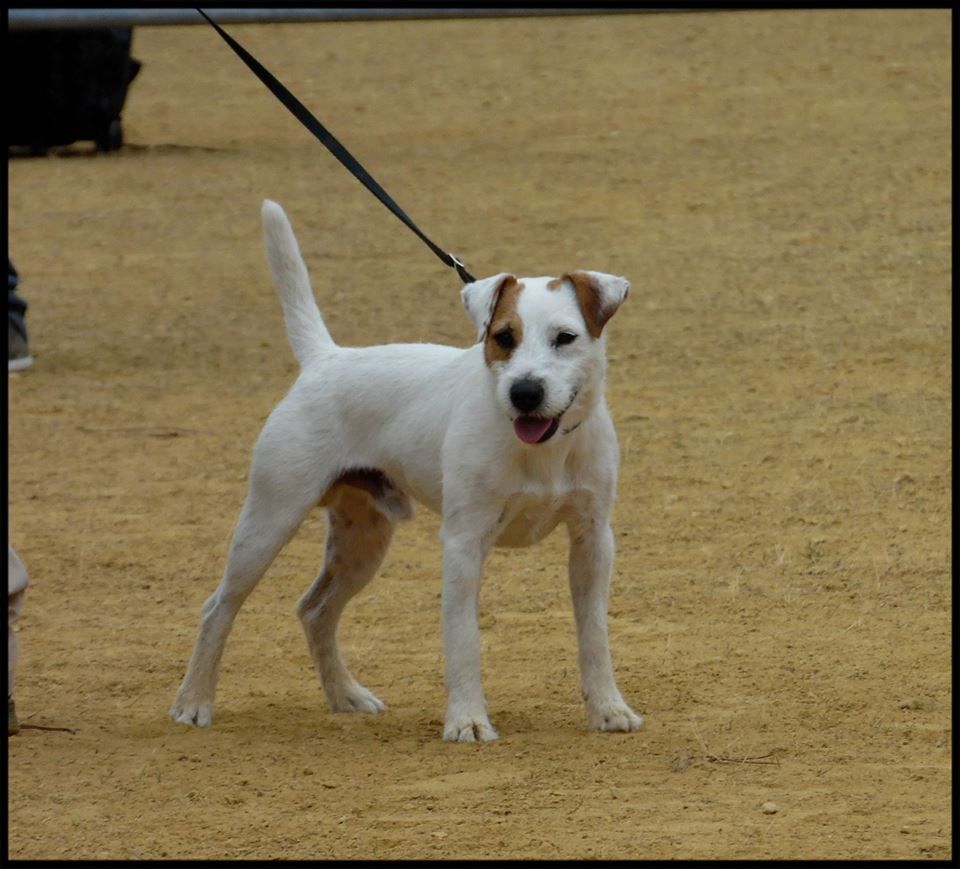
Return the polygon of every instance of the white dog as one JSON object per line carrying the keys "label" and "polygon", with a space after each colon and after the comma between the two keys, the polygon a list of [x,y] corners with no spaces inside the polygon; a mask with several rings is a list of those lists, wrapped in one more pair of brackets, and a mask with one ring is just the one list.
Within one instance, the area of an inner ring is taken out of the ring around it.
{"label": "white dog", "polygon": [[469,742],[495,740],[482,689],[477,611],[482,565],[492,545],[525,546],[538,542],[564,521],[570,537],[569,575],[578,637],[582,692],[591,729],[633,732],[643,723],[624,701],[616,685],[608,642],[607,600],[615,547],[610,521],[618,464],[617,437],[603,396],[605,364],[603,327],[627,296],[630,286],[624,278],[580,270],[559,278],[496,275],[464,286],[461,297],[478,330],[478,343],[467,349],[427,344],[399,344],[357,348],[336,346],[320,315],[292,228],[280,206],[268,200],[262,209],[268,263],[282,302],[290,343],[302,370],[291,390],[270,415],[255,446],[246,501],[235,530],[223,579],[203,607],[196,646],[170,714],[178,723],[211,724],[218,668],[226,638],[242,602],[315,504],[327,508],[328,532],[324,567],[296,607],[329,704],[334,711],[380,712],[386,706],[352,676],[340,654],[335,635],[346,602],[368,583],[382,562],[397,521],[412,517],[411,498],[442,514],[443,573],[442,612],[448,704],[443,735],[445,740]]}

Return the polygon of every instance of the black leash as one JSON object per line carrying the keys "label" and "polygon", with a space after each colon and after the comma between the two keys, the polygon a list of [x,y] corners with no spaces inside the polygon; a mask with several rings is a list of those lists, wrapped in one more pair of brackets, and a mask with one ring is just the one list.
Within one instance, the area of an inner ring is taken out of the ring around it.
{"label": "black leash", "polygon": [[403,210],[335,137],[288,89],[201,9],[196,10],[204,17],[251,70],[295,117],[383,204],[424,242],[445,265],[455,269],[465,284],[475,280],[457,257],[444,251],[426,236]]}

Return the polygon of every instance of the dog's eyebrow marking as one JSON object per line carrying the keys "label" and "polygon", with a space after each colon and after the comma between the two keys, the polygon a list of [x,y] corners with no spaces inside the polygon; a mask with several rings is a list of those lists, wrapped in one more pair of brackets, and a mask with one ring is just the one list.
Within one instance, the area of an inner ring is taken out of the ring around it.
{"label": "dog's eyebrow marking", "polygon": [[[517,312],[517,304],[519,295],[525,285],[513,278],[508,278],[502,287],[485,335],[484,357],[488,366],[496,362],[503,362],[509,359],[516,347],[521,343],[523,336],[523,322]],[[493,336],[509,331],[513,339],[513,346],[508,348],[499,345]]]}
{"label": "dog's eyebrow marking", "polygon": [[550,281],[546,285],[549,290],[558,290],[567,280],[572,284],[589,333],[594,339],[599,337],[605,324],[609,318],[603,310],[600,304],[600,295],[598,290],[589,275],[579,272],[571,272]]}

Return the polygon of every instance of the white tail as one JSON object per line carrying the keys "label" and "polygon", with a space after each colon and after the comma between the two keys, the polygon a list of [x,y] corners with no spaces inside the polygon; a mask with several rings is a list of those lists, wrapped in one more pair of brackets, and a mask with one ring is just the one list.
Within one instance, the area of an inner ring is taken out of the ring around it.
{"label": "white tail", "polygon": [[314,298],[307,269],[288,218],[280,205],[268,199],[263,202],[261,211],[267,260],[269,268],[282,303],[288,336],[294,354],[302,368],[319,350],[334,344],[333,340],[323,321]]}

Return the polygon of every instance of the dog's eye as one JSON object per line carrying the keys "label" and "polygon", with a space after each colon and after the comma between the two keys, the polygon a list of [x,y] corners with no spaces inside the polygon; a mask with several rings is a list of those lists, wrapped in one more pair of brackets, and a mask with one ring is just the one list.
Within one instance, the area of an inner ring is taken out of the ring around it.
{"label": "dog's eye", "polygon": [[555,340],[555,345],[559,347],[560,346],[568,345],[576,341],[577,335],[573,333],[563,331],[559,332]]}
{"label": "dog's eye", "polygon": [[512,332],[508,330],[504,330],[495,334],[493,337],[495,342],[503,349],[508,350],[514,349],[515,345],[514,337]]}

